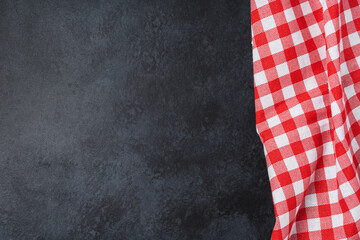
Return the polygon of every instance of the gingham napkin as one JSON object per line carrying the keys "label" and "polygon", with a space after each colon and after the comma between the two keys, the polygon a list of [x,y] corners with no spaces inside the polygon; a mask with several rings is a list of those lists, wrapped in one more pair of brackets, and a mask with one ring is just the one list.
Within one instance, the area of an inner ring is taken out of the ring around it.
{"label": "gingham napkin", "polygon": [[272,234],[272,239],[360,239],[360,188],[359,169],[360,153],[359,149],[360,139],[360,2],[356,0],[313,0],[309,1],[299,0],[251,0],[251,21],[256,119],[257,131],[264,146],[275,212],[276,221]]}

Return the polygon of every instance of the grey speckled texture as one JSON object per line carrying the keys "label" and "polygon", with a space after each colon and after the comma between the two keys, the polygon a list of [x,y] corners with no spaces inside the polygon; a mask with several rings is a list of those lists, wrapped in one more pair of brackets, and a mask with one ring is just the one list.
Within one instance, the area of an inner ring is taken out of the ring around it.
{"label": "grey speckled texture", "polygon": [[255,130],[249,1],[182,0],[58,1],[2,0],[0,6],[0,239],[122,239],[126,240],[195,239],[217,240],[256,239],[269,239],[274,222],[272,201],[262,146]]}

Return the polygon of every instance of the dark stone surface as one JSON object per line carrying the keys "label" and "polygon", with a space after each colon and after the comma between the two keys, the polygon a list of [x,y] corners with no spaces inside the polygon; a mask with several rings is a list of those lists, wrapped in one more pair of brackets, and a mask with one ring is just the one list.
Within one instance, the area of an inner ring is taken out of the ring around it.
{"label": "dark stone surface", "polygon": [[182,239],[269,239],[274,222],[272,202],[263,150],[255,129],[249,1],[231,0],[222,1],[188,0],[55,1],[3,0],[0,4],[0,137],[0,239]]}

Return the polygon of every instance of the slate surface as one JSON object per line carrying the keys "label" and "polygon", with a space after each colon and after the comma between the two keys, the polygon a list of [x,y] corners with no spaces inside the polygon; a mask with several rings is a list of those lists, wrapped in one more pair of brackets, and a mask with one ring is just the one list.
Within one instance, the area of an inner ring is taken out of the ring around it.
{"label": "slate surface", "polygon": [[0,4],[0,180],[0,239],[123,239],[127,240],[154,239],[269,239],[275,221],[263,150],[255,129],[249,1],[181,0],[60,1],[2,0]]}

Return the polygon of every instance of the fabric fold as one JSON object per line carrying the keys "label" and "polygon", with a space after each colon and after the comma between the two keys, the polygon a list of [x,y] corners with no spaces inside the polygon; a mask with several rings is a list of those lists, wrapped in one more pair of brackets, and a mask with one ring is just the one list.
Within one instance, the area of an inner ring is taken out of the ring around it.
{"label": "fabric fold", "polygon": [[263,144],[273,199],[276,220],[271,239],[360,239],[360,180],[359,176],[360,114],[360,8],[358,0],[316,0],[312,1],[294,0],[251,0],[251,22],[256,120],[256,130]]}

